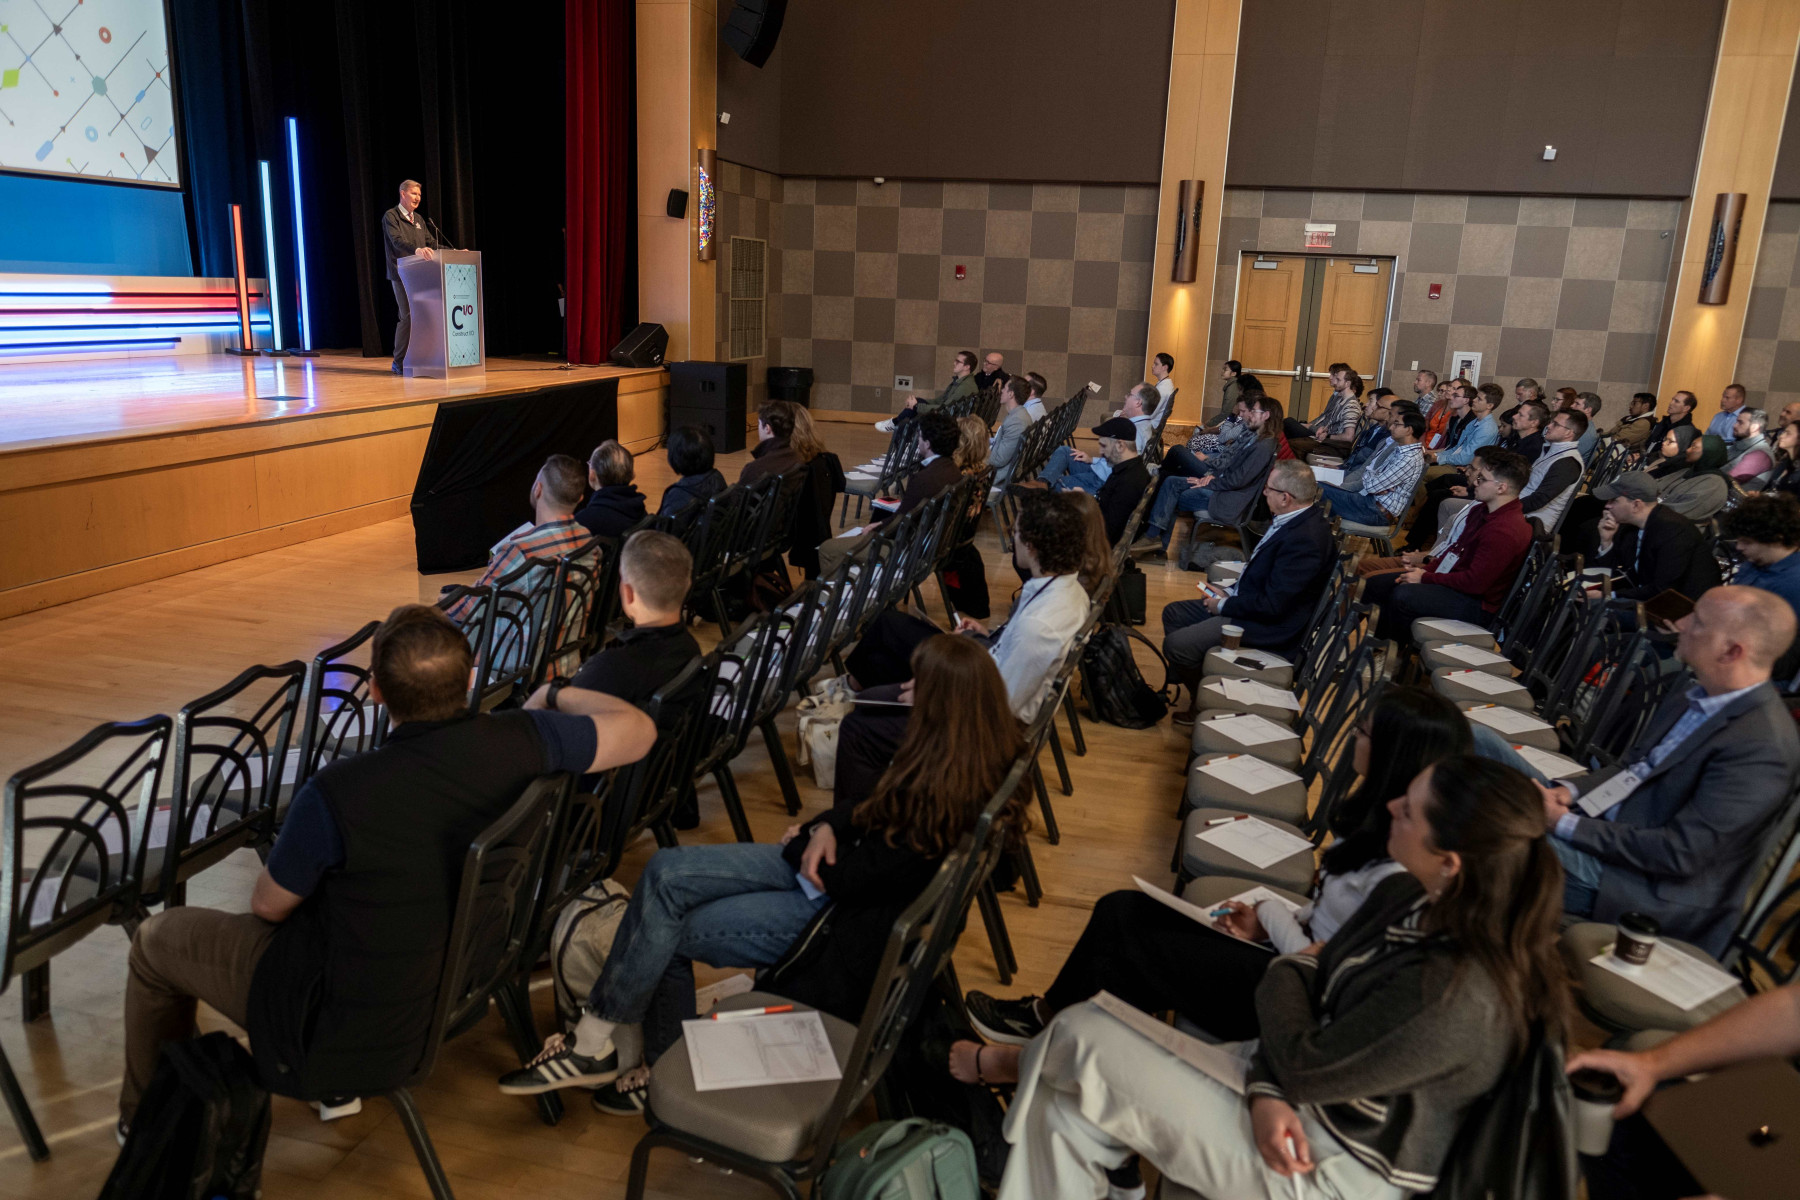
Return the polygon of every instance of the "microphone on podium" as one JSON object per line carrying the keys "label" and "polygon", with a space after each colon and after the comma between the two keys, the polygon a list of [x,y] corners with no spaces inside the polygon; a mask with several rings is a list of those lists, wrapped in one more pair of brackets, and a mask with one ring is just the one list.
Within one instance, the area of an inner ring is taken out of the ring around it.
{"label": "microphone on podium", "polygon": [[421,213],[440,244],[440,248],[448,248],[452,249],[457,248],[449,244],[448,240],[443,234],[441,230],[429,216]]}

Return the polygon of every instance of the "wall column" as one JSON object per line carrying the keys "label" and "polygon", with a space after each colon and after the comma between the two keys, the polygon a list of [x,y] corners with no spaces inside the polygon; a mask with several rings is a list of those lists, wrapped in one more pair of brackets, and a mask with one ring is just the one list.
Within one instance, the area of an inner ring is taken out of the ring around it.
{"label": "wall column", "polygon": [[[1172,60],[1165,129],[1146,362],[1151,354],[1167,351],[1176,358],[1179,393],[1172,419],[1197,422],[1203,407],[1222,212],[1242,0],[1178,0],[1172,40]],[[1205,185],[1204,202],[1198,230],[1200,269],[1194,283],[1172,283],[1179,183],[1185,179],[1200,179]]]}
{"label": "wall column", "polygon": [[[1671,280],[1666,343],[1656,390],[1663,399],[1676,389],[1691,389],[1701,402],[1695,423],[1703,426],[1716,410],[1718,397],[1735,370],[1757,261],[1800,38],[1800,6],[1789,0],[1728,0],[1693,193],[1684,213],[1684,243]],[[1698,300],[1717,193],[1746,192],[1747,201],[1738,238],[1728,304],[1703,306]]]}
{"label": "wall column", "polygon": [[[700,207],[696,150],[716,147],[717,11],[715,0],[636,0],[637,146],[638,185],[636,198],[640,321],[663,323],[669,333],[668,360],[712,359],[716,342],[716,261],[701,262],[696,256]],[[667,194],[674,187],[689,193],[686,221],[672,220],[666,213]]]}

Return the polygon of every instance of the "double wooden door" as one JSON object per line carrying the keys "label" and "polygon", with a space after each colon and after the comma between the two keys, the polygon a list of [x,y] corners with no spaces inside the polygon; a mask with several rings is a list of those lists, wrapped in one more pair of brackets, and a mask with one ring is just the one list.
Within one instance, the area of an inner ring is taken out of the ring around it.
{"label": "double wooden door", "polygon": [[1284,400],[1288,414],[1307,420],[1322,410],[1332,390],[1328,375],[1331,362],[1346,362],[1373,387],[1379,382],[1393,274],[1392,259],[1303,255],[1245,254],[1241,262],[1231,355],[1261,381],[1267,394]]}

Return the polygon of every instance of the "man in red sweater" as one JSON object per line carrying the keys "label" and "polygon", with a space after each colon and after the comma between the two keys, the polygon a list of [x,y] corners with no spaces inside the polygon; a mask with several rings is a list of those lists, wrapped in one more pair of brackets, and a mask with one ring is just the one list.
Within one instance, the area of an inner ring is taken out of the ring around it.
{"label": "man in red sweater", "polygon": [[1469,514],[1456,541],[1441,555],[1408,570],[1380,573],[1368,577],[1363,599],[1380,605],[1378,636],[1408,645],[1413,620],[1423,617],[1448,618],[1486,625],[1491,621],[1512,584],[1529,550],[1533,530],[1521,507],[1518,496],[1530,478],[1530,467],[1521,455],[1489,449],[1467,474],[1479,505]]}

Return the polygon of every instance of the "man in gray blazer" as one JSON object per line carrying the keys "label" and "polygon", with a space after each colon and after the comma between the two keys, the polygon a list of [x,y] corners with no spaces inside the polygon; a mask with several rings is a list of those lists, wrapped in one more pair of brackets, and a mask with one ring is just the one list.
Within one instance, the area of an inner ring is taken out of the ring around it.
{"label": "man in gray blazer", "polygon": [[1608,923],[1627,911],[1654,916],[1665,934],[1692,942],[1715,956],[1723,952],[1770,833],[1800,778],[1800,734],[1770,681],[1771,667],[1795,636],[1794,611],[1775,594],[1737,585],[1706,590],[1680,628],[1677,656],[1693,670],[1697,685],[1666,700],[1619,766],[1541,788],[1553,843],[1566,869],[1565,910]]}
{"label": "man in gray blazer", "polygon": [[1025,406],[1031,395],[1031,383],[1024,375],[1013,375],[1000,387],[1002,419],[990,445],[989,462],[995,471],[993,487],[1001,492],[1012,482],[1025,433],[1034,421]]}

